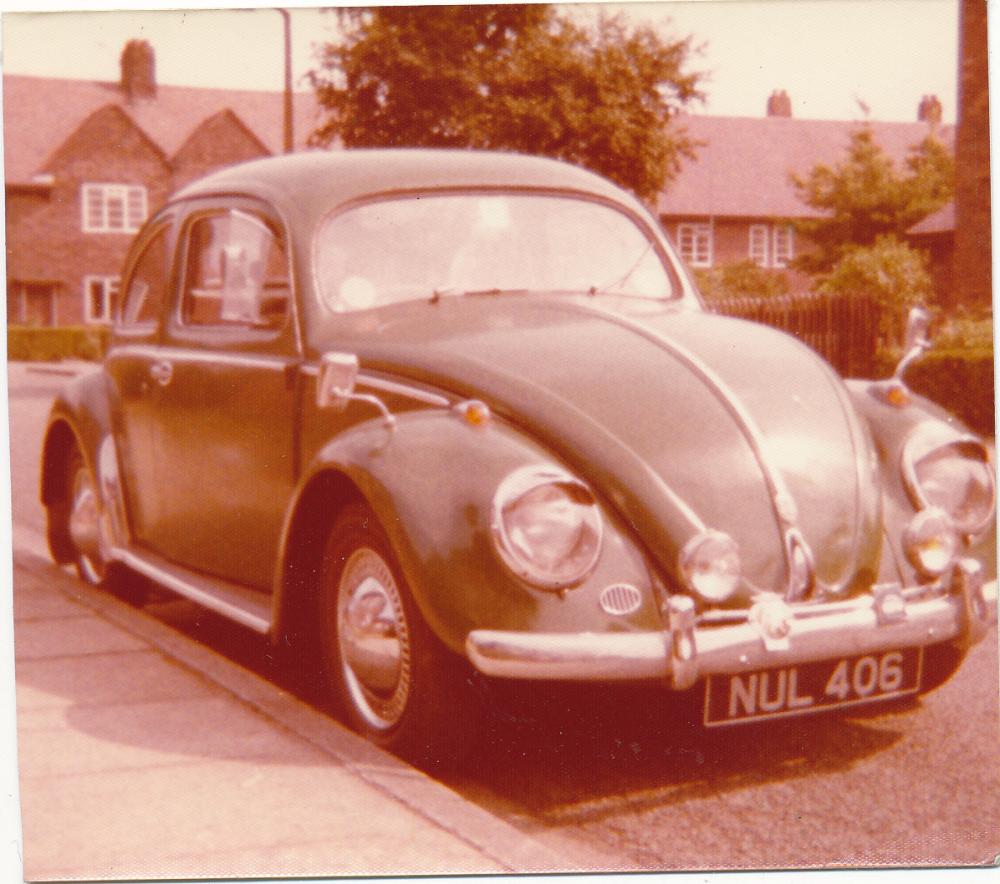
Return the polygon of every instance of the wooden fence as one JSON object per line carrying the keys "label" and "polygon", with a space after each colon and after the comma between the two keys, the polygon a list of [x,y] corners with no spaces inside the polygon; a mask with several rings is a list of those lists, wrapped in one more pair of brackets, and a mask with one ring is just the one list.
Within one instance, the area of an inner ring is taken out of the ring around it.
{"label": "wooden fence", "polygon": [[753,320],[789,332],[811,347],[832,364],[842,377],[871,377],[875,369],[875,358],[879,342],[879,310],[873,298],[866,296],[836,296],[811,294],[761,297],[748,296],[712,300],[707,303],[712,312]]}

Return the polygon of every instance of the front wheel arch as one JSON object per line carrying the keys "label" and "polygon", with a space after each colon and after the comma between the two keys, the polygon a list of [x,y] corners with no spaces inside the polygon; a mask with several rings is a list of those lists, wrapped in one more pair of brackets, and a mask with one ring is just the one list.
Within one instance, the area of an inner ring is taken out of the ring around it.
{"label": "front wheel arch", "polygon": [[70,492],[66,467],[73,449],[82,450],[77,438],[67,421],[57,420],[50,425],[43,446],[40,497],[46,511],[46,534],[51,555],[58,564],[71,563],[75,557],[75,551],[68,529],[68,512],[70,504]]}
{"label": "front wheel arch", "polygon": [[314,475],[298,496],[286,530],[277,588],[275,617],[271,638],[281,652],[294,656],[297,662],[309,661],[314,664],[319,659],[319,637],[313,612],[316,606],[324,547],[329,533],[342,509],[348,505],[366,500],[358,487],[345,473],[330,469]]}

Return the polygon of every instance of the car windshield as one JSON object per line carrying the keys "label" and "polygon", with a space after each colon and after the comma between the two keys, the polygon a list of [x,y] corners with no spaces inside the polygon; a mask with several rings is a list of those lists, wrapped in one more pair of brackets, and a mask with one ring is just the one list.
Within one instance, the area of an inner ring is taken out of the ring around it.
{"label": "car windshield", "polygon": [[326,219],[317,236],[317,266],[320,295],[328,309],[338,312],[361,310],[409,300],[468,294],[501,294],[509,291],[611,293],[658,299],[675,297],[675,290],[659,250],[649,234],[625,213],[600,202],[577,198],[538,194],[465,193],[424,195],[380,200],[355,207]]}

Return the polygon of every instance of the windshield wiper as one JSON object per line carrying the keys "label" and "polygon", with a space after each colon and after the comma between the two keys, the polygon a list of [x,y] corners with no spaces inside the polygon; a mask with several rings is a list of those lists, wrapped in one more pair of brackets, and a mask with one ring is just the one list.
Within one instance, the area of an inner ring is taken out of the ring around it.
{"label": "windshield wiper", "polygon": [[479,289],[462,290],[451,287],[446,287],[442,288],[435,288],[432,292],[430,299],[430,303],[437,303],[443,297],[462,296],[489,296],[509,294],[524,294],[528,292],[528,289],[502,288],[498,287]]}
{"label": "windshield wiper", "polygon": [[625,284],[637,269],[654,245],[652,240],[648,240],[646,245],[635,260],[627,269],[624,274],[617,278],[599,286],[591,286],[588,292],[591,296],[608,292],[616,289]]}

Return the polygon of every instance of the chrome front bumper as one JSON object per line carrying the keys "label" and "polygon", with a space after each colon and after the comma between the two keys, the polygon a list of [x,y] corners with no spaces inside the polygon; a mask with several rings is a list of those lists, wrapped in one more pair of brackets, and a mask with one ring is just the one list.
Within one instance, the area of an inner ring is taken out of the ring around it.
{"label": "chrome front bumper", "polygon": [[742,623],[696,624],[693,601],[685,596],[670,597],[668,628],[664,631],[635,633],[534,633],[475,629],[467,636],[466,651],[473,665],[486,675],[520,679],[622,681],[661,678],[677,690],[688,688],[705,675],[743,672],[949,641],[968,646],[980,641],[997,618],[997,581],[984,582],[978,561],[963,559],[944,586],[903,588],[897,585],[880,585],[864,596],[839,602],[791,605],[776,597],[757,602]]}

